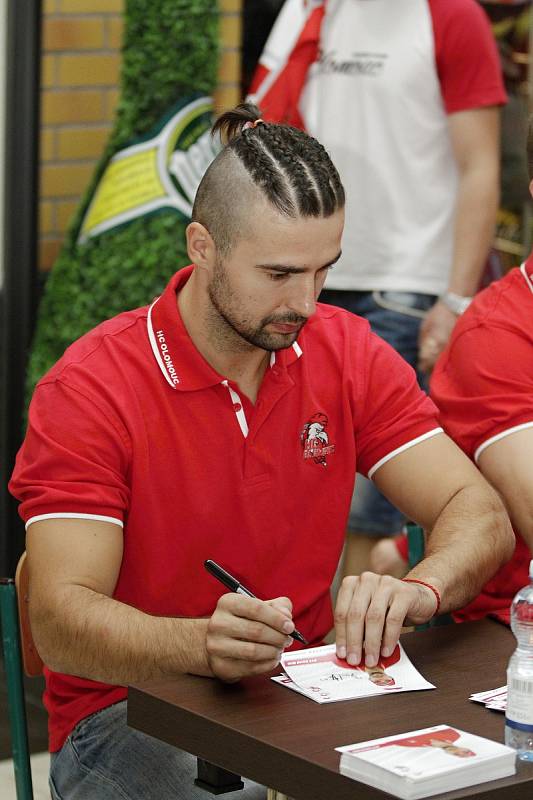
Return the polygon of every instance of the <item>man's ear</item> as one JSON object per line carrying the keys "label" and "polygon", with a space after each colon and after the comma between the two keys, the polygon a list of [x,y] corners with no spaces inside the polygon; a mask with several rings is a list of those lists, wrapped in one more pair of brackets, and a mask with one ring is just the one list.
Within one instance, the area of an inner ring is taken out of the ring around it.
{"label": "man's ear", "polygon": [[187,226],[186,231],[187,250],[190,261],[198,267],[205,269],[210,269],[216,259],[216,250],[214,242],[208,230],[199,222],[192,222]]}

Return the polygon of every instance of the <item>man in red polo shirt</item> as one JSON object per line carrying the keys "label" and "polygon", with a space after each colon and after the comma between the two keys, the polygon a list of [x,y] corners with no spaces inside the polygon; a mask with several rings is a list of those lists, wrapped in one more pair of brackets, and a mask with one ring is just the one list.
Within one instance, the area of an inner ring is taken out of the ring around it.
{"label": "man in red polo shirt", "polygon": [[[441,411],[441,419],[447,431],[472,459],[504,499],[516,534],[516,545],[513,557],[484,587],[477,597],[453,616],[459,621],[476,619],[491,613],[508,622],[510,604],[517,591],[528,582],[528,567],[533,553],[533,480],[531,466],[533,440],[533,256],[521,266],[513,270],[479,294],[455,327],[449,347],[438,363],[431,381],[431,393]],[[533,151],[533,140],[530,133],[530,165]]]}
{"label": "man in red polo shirt", "polygon": [[[499,106],[506,102],[498,54],[486,15],[475,0],[285,0],[263,53],[250,91],[270,121],[294,121],[326,145],[346,188],[346,219],[342,258],[327,280],[321,302],[340,306],[368,320],[373,331],[390,343],[413,367],[418,363],[421,386],[446,344],[459,313],[477,289],[493,235],[498,198]],[[370,548],[401,530],[406,518],[378,492],[373,481],[358,480],[352,504],[342,568],[343,574],[368,569]]]}
{"label": "man in red polo shirt", "polygon": [[[31,591],[30,612],[34,639],[47,667],[45,701],[50,715],[51,785],[54,798],[189,798],[202,796],[193,785],[189,756],[126,727],[126,685],[190,672],[229,681],[274,670],[296,627],[313,644],[319,643],[334,624],[329,591],[340,553],[356,467],[411,516],[432,531],[426,559],[403,582],[369,573],[344,579],[335,611],[337,656],[359,664],[363,647],[368,668],[394,651],[403,621],[424,622],[435,613],[463,606],[510,556],[513,535],[501,501],[463,453],[441,431],[432,402],[419,390],[413,370],[385,343],[370,333],[367,322],[345,311],[315,303],[328,270],[339,259],[344,217],[344,191],[337,172],[322,146],[300,130],[259,122],[256,108],[244,107],[228,113],[218,122],[231,139],[207,171],[199,187],[186,239],[192,266],[177,273],[152,306],[121,314],[78,340],[39,384],[32,400],[28,430],[11,483],[26,522]],[[202,567],[207,558],[217,561],[262,599],[227,592]],[[263,791],[252,784],[247,796]]]}
{"label": "man in red polo shirt", "polygon": [[[526,262],[480,293],[457,323],[448,347],[437,363],[431,379],[431,395],[442,413],[440,417],[445,429],[476,464],[504,499],[516,534],[516,543],[513,557],[483,588],[479,595],[463,608],[452,613],[456,621],[468,621],[492,614],[508,623],[511,602],[517,591],[529,581],[529,563],[533,555],[533,478],[531,472],[531,457],[533,443],[533,255]],[[374,568],[381,573],[404,574],[407,569],[407,539],[405,535],[375,546]],[[529,135],[530,174],[533,178],[533,133]]]}
{"label": "man in red polo shirt", "polygon": [[[533,554],[533,480],[531,466],[533,442],[533,254],[520,266],[479,294],[457,324],[448,347],[436,367],[431,382],[431,393],[441,411],[441,419],[446,429],[498,491],[506,504],[516,535],[516,544],[513,558],[495,574],[475,599],[453,615],[457,621],[473,620],[491,613],[508,623],[511,602],[517,591],[529,582],[529,563]],[[533,194],[533,126],[530,122],[527,150],[531,190]]]}

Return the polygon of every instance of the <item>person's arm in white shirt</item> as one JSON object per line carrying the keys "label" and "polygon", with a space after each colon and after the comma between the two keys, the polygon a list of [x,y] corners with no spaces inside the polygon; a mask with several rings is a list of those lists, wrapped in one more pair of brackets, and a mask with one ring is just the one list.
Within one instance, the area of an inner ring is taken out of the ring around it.
{"label": "person's arm in white shirt", "polygon": [[[488,107],[452,113],[448,118],[451,141],[459,173],[459,182],[455,218],[454,249],[448,291],[463,297],[471,297],[477,290],[494,234],[494,229],[499,200],[499,166],[500,112],[498,107]],[[419,337],[419,369],[429,373],[447,343],[457,319],[456,315],[441,301],[437,301],[422,324]]]}

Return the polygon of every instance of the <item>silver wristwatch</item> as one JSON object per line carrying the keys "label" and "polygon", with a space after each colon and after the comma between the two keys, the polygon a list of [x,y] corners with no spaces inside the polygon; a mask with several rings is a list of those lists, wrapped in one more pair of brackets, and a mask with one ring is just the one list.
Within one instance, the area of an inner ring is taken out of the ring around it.
{"label": "silver wristwatch", "polygon": [[473,297],[467,297],[459,295],[449,291],[448,291],[440,296],[440,300],[456,315],[460,315],[464,313],[472,301]]}

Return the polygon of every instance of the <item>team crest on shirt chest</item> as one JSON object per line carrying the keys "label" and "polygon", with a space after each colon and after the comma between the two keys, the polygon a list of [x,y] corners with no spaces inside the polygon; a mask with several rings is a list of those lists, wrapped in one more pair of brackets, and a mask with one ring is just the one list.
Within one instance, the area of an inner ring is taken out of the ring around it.
{"label": "team crest on shirt chest", "polygon": [[330,441],[330,435],[327,430],[329,421],[327,415],[321,412],[315,412],[304,425],[300,433],[300,439],[303,450],[303,455],[304,459],[311,463],[319,464],[325,467],[328,467],[328,459],[336,450],[335,444]]}

